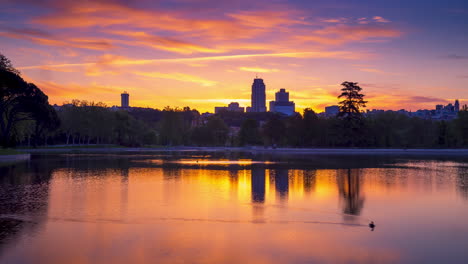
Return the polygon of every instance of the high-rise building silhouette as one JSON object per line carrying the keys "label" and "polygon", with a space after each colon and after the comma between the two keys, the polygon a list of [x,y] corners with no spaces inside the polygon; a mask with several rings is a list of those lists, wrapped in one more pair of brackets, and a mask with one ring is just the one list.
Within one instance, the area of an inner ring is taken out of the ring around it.
{"label": "high-rise building silhouette", "polygon": [[121,107],[124,108],[129,108],[129,95],[125,90],[121,95]]}
{"label": "high-rise building silhouette", "polygon": [[239,103],[237,102],[232,102],[226,107],[215,107],[215,112],[216,114],[222,112],[222,111],[239,112],[244,112],[244,107],[240,107]]}
{"label": "high-rise building silhouette", "polygon": [[459,100],[457,100],[459,99],[455,100],[454,108],[455,112],[459,112],[460,108]]}
{"label": "high-rise building silhouette", "polygon": [[291,101],[289,101],[289,92],[288,92],[283,88],[275,94],[275,101],[270,101],[270,112],[281,113],[285,115],[292,116],[295,112],[295,103]]}
{"label": "high-rise building silhouette", "polygon": [[338,105],[331,105],[333,106],[329,106],[325,107],[325,115],[328,117],[336,116],[339,113],[340,109]]}
{"label": "high-rise building silhouette", "polygon": [[250,112],[266,112],[266,96],[265,91],[266,87],[263,81],[263,79],[256,77],[252,85],[251,103],[251,107],[249,109]]}

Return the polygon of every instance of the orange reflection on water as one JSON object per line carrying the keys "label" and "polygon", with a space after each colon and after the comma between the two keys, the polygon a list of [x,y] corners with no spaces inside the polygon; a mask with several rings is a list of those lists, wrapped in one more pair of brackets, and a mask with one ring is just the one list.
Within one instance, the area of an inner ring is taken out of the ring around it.
{"label": "orange reflection on water", "polygon": [[[427,223],[422,227],[438,231],[433,227],[440,224],[456,224],[456,220],[443,218],[443,214],[434,215],[434,210],[444,212],[467,207],[465,203],[452,195],[457,179],[447,177],[443,183],[436,180],[440,176],[438,171],[409,168],[313,170],[255,167],[232,169],[203,166],[198,168],[143,167],[95,170],[82,170],[67,168],[55,170],[49,183],[47,212],[42,227],[18,247],[11,246],[6,254],[0,256],[0,261],[15,260],[19,262],[56,263],[302,263],[392,263],[411,259],[400,241],[410,234],[418,234],[423,231],[420,226],[413,224],[409,220],[430,219],[435,223]],[[369,218],[376,221],[378,226],[374,233],[366,227]],[[223,159],[209,165],[230,164]],[[183,160],[184,164],[192,164],[193,160]],[[453,209],[443,208],[450,203]],[[468,213],[460,213],[463,218]]]}
{"label": "orange reflection on water", "polygon": [[254,161],[246,159],[232,160],[223,159],[215,160],[192,159],[182,159],[180,160],[170,161],[166,161],[166,163],[171,163],[185,165],[201,165],[199,166],[208,165],[219,165],[223,166],[234,165],[246,166],[256,164],[266,164],[264,165],[274,164],[274,162],[264,161]]}

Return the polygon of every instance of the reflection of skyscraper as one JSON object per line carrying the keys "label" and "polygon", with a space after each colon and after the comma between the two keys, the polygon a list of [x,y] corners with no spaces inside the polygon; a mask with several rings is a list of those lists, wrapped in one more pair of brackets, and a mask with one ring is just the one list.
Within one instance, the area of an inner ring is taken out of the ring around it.
{"label": "reflection of skyscraper", "polygon": [[238,189],[239,183],[239,172],[240,171],[232,169],[234,170],[229,170],[229,177],[230,187],[232,191],[236,193]]}
{"label": "reflection of skyscraper", "polygon": [[344,203],[343,209],[343,213],[348,214],[355,215],[359,215],[364,205],[364,198],[361,192],[361,184],[358,169],[347,169],[345,175],[344,170],[338,170],[338,179],[337,177],[338,190],[343,203]]}
{"label": "reflection of skyscraper", "polygon": [[281,200],[287,200],[288,196],[289,187],[289,183],[288,170],[286,169],[278,169],[272,171],[273,173],[273,178],[275,185],[275,189],[278,196]]}
{"label": "reflection of skyscraper", "polygon": [[310,170],[312,171],[306,170],[304,173],[303,181],[304,191],[306,193],[310,193],[310,192],[315,190],[316,180],[316,170]]}
{"label": "reflection of skyscraper", "polygon": [[263,79],[257,78],[255,78],[253,83],[252,86],[251,103],[250,112],[266,112],[266,96],[265,91],[266,87],[263,81]]}
{"label": "reflection of skyscraper", "polygon": [[254,168],[252,169],[251,178],[251,198],[252,202],[257,203],[264,203],[265,201],[265,169],[263,168]]}

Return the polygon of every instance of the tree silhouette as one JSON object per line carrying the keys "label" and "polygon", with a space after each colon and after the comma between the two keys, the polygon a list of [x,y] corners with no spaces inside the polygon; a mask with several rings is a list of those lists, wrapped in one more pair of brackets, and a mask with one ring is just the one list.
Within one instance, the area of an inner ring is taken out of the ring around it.
{"label": "tree silhouette", "polygon": [[367,101],[364,101],[364,94],[361,94],[362,88],[355,82],[343,82],[341,85],[343,86],[341,95],[338,96],[339,99],[343,98],[343,100],[339,102],[340,111],[337,116],[343,122],[339,122],[337,130],[341,132],[341,144],[345,146],[363,146],[366,139],[365,134],[365,121],[360,110],[366,106]]}
{"label": "tree silhouette", "polygon": [[20,75],[20,72],[16,69],[13,66],[11,62],[7,57],[0,53],[0,69],[3,70],[16,74],[16,75]]}
{"label": "tree silhouette", "polygon": [[285,124],[280,118],[278,115],[274,115],[264,124],[263,129],[263,134],[265,138],[266,143],[268,144],[275,145],[282,144],[282,140],[286,139],[285,138],[286,132],[286,128]]}
{"label": "tree silhouette", "polygon": [[337,96],[340,100],[341,98],[345,99],[338,103],[340,107],[339,117],[353,117],[361,115],[361,108],[367,107],[366,106],[367,101],[364,101],[364,96],[366,95],[360,93],[362,89],[357,82],[347,82],[347,81],[340,84],[343,86],[341,95]]}
{"label": "tree silhouette", "polygon": [[48,97],[34,84],[25,82],[15,71],[12,71],[2,65],[0,69],[0,145],[5,147],[14,145],[15,141],[13,133],[20,123],[24,121],[34,121],[36,126],[36,133],[41,127],[55,128],[59,126],[54,122],[58,121],[54,111],[50,106],[48,102]]}
{"label": "tree silhouette", "polygon": [[239,132],[239,141],[240,145],[257,145],[261,144],[261,139],[260,135],[258,122],[254,119],[246,119],[242,124],[242,125]]}

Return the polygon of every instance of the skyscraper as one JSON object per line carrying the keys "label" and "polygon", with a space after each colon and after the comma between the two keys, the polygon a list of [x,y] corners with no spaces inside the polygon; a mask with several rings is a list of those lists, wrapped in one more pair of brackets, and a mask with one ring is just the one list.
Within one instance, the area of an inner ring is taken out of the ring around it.
{"label": "skyscraper", "polygon": [[124,108],[129,108],[129,95],[125,90],[121,95],[121,107]]}
{"label": "skyscraper", "polygon": [[454,108],[455,112],[459,112],[460,108],[459,100],[457,100],[459,99],[455,100]]}
{"label": "skyscraper", "polygon": [[266,112],[266,96],[265,91],[266,87],[263,81],[263,79],[257,78],[255,78],[253,83],[252,86],[251,103],[250,112]]}
{"label": "skyscraper", "polygon": [[283,88],[275,94],[275,101],[270,101],[270,112],[281,113],[290,116],[294,114],[295,112],[295,103],[291,101],[289,101],[289,92],[288,92]]}

